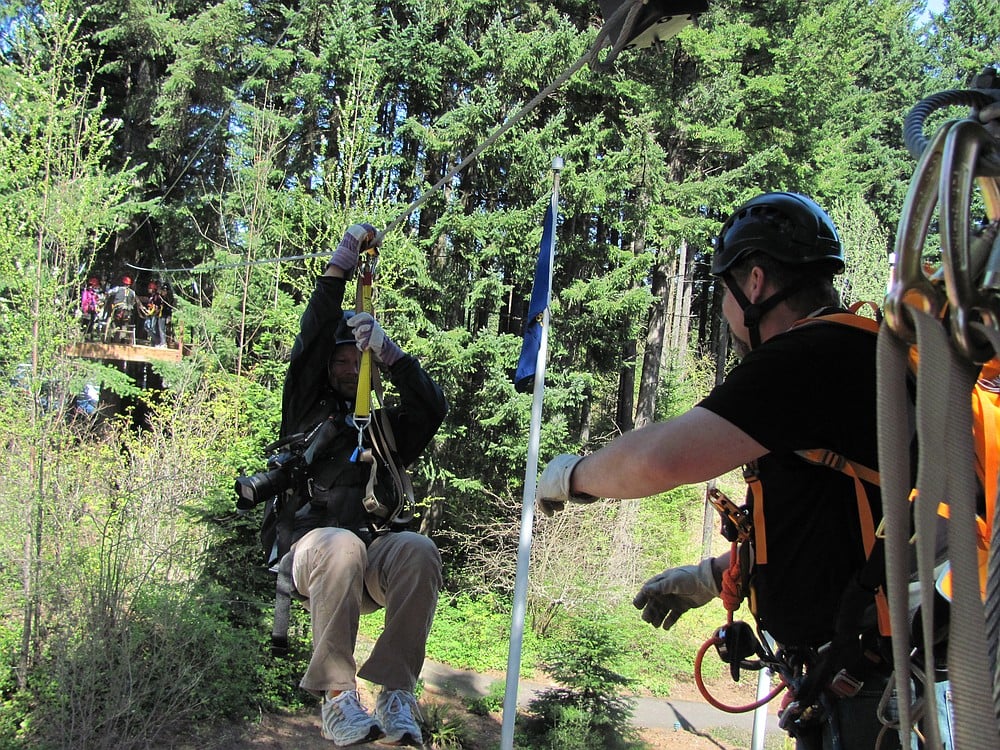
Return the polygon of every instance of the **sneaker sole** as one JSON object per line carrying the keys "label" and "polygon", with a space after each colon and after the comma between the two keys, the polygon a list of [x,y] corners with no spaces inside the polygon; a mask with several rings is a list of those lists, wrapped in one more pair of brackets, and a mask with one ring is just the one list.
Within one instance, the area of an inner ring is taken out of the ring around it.
{"label": "sneaker sole", "polygon": [[422,748],[424,746],[422,742],[416,739],[409,733],[405,733],[401,738],[396,739],[383,738],[377,743],[384,746],[405,746],[418,747]]}
{"label": "sneaker sole", "polygon": [[328,736],[326,732],[322,732],[323,738],[334,741],[334,747],[349,747],[374,742],[384,736],[384,733],[379,726],[373,724],[370,729],[367,735],[357,740],[344,744],[338,744],[334,738]]}

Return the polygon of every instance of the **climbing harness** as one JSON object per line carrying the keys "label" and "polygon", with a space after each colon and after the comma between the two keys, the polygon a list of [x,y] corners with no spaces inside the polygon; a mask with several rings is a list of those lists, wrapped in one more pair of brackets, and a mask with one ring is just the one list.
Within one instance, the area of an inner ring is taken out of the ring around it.
{"label": "climbing harness", "polygon": [[[933,684],[925,683],[935,675],[935,584],[942,560],[936,541],[940,502],[948,503],[945,559],[951,575],[947,654],[947,672],[954,698],[954,743],[959,748],[996,748],[1000,742],[1000,675],[996,647],[1000,632],[1000,554],[996,535],[991,535],[984,595],[980,583],[979,528],[973,418],[970,397],[979,376],[1000,351],[1000,242],[996,239],[1000,213],[1000,86],[995,71],[986,70],[969,90],[941,92],[918,103],[905,118],[904,137],[909,151],[918,160],[903,207],[890,266],[891,276],[885,304],[885,332],[878,341],[879,460],[881,469],[889,614],[895,636],[892,644],[901,741],[907,747],[921,713],[932,719],[939,713]],[[899,416],[907,413],[906,376],[914,344],[919,352],[915,422],[919,457],[916,466],[916,491],[912,498],[911,427]],[[920,643],[910,643],[911,627],[908,594],[914,551],[920,588]],[[934,110],[954,105],[971,107],[968,117],[945,122],[929,140],[923,136],[924,121]],[[933,272],[925,266],[923,251],[935,209],[940,223],[941,263]],[[923,721],[925,748],[942,748],[940,729],[934,720]],[[976,187],[987,214],[986,226],[976,226],[970,219]],[[997,528],[996,497],[985,497],[987,528]],[[911,699],[911,676],[925,682],[921,701]],[[910,662],[914,647],[925,660],[920,671]],[[996,491],[995,476],[982,482]],[[915,535],[911,544],[911,510]]]}
{"label": "climbing harness", "polygon": [[[880,588],[881,575],[872,571],[881,568],[881,551],[865,484],[880,485],[878,472],[828,449],[797,450],[798,457],[807,462],[828,467],[853,479],[860,535],[867,561],[859,577],[861,585],[847,589],[841,597],[842,620],[851,627],[861,621],[865,608],[874,601],[878,618],[878,633],[837,632],[831,642],[818,649],[772,648],[757,621],[756,628],[732,618],[744,598],[748,598],[750,610],[756,620],[755,594],[747,574],[755,564],[767,563],[767,543],[764,516],[764,491],[754,462],[745,467],[744,474],[752,500],[749,506],[738,506],[714,486],[708,492],[708,500],[722,517],[722,534],[732,544],[729,569],[723,574],[721,596],[727,612],[727,623],[701,646],[695,661],[695,681],[707,701],[721,710],[737,713],[753,710],[765,704],[787,687],[790,695],[780,713],[780,726],[793,734],[815,730],[824,722],[829,723],[835,748],[841,742],[830,697],[852,697],[861,689],[865,676],[882,663],[878,640],[889,633],[888,610]],[[727,706],[716,700],[704,687],[700,672],[702,658],[713,645],[724,662],[729,663],[733,681],[739,680],[739,667],[758,670],[766,667],[779,677],[779,683],[765,696],[746,706]],[[857,303],[846,312],[813,316],[796,322],[795,327],[830,324],[849,326],[876,336],[878,329],[877,320],[856,314],[866,303]],[[857,654],[850,650],[863,643],[867,644]]]}

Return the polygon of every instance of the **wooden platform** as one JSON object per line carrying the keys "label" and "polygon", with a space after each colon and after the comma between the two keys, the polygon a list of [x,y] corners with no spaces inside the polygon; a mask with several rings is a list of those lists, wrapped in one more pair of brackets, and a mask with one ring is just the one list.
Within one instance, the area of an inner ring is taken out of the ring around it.
{"label": "wooden platform", "polygon": [[75,357],[106,360],[117,360],[147,362],[167,361],[174,362],[180,362],[183,355],[183,343],[177,343],[166,348],[158,348],[150,346],[136,344],[93,342],[80,342],[67,347],[66,353]]}

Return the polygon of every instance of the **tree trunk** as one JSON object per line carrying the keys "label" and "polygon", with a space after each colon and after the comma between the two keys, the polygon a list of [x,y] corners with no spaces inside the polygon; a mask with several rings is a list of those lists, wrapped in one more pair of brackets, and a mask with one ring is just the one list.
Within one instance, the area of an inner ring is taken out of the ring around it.
{"label": "tree trunk", "polygon": [[664,253],[658,253],[652,272],[651,292],[653,299],[647,319],[647,329],[635,422],[635,427],[639,428],[652,422],[655,418],[655,411],[667,323],[668,296],[670,287],[670,275],[672,268],[672,261],[668,261]]}
{"label": "tree trunk", "polygon": [[685,240],[678,249],[675,282],[672,286],[673,295],[671,299],[671,326],[670,347],[674,355],[674,367],[683,368],[686,357],[689,322],[689,313],[691,297],[691,285],[687,282],[688,256],[690,252],[690,248]]}
{"label": "tree trunk", "polygon": [[630,339],[624,343],[622,364],[619,373],[619,381],[616,414],[616,423],[622,432],[630,431],[633,426],[633,408],[635,388],[635,376],[637,352],[637,346],[634,339]]}

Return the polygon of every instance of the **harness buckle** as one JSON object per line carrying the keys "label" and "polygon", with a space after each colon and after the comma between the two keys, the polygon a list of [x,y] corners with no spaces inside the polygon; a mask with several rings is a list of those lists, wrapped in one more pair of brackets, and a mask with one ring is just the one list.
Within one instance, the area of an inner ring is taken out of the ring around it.
{"label": "harness buckle", "polygon": [[708,501],[722,517],[722,534],[728,541],[741,543],[750,539],[752,532],[752,520],[748,511],[745,507],[739,507],[720,490],[714,486],[707,491]]}
{"label": "harness buckle", "polygon": [[848,673],[846,669],[841,669],[832,679],[829,686],[829,690],[837,696],[841,698],[851,698],[858,694],[864,683]]}

